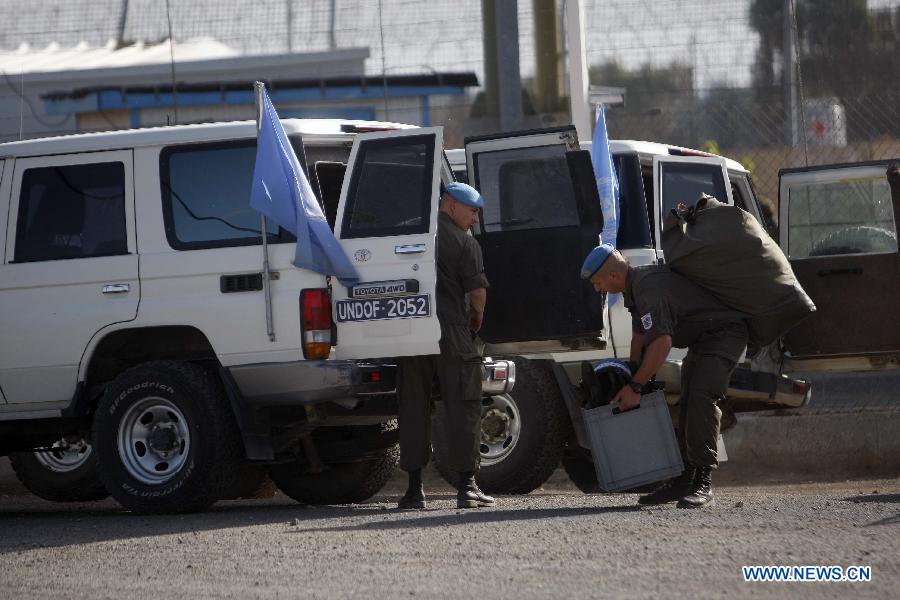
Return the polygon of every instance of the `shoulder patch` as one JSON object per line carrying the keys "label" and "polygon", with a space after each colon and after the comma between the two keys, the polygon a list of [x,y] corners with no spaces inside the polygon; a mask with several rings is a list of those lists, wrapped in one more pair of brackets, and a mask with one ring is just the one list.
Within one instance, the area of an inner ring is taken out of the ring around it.
{"label": "shoulder patch", "polygon": [[653,326],[652,314],[648,313],[641,317],[641,322],[643,327],[645,331],[650,330]]}

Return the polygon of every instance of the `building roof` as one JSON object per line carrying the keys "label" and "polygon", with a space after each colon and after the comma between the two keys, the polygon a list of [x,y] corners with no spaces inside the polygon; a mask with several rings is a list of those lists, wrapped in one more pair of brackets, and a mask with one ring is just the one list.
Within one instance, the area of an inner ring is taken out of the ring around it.
{"label": "building roof", "polygon": [[36,49],[24,44],[14,51],[0,52],[0,72],[13,80],[21,78],[27,87],[61,88],[82,87],[87,81],[94,85],[130,85],[172,81],[172,59],[178,84],[217,81],[244,81],[252,71],[259,77],[279,78],[353,76],[363,75],[365,59],[369,56],[368,48],[346,48],[317,52],[264,55],[242,55],[215,39],[201,38],[172,44],[167,40],[156,42],[139,42],[119,47],[113,40],[98,48],[81,43],[73,47],[63,47],[55,43]]}
{"label": "building roof", "polygon": [[239,54],[227,46],[213,39],[202,38],[181,42],[175,42],[174,47],[166,40],[159,42],[147,42],[139,41],[126,46],[118,47],[115,40],[109,40],[104,46],[91,46],[84,41],[73,47],[64,47],[57,43],[52,43],[42,48],[34,48],[25,42],[13,51],[0,51],[0,70],[12,75],[133,66],[151,64],[169,64],[173,51],[177,61],[203,60],[236,56]]}

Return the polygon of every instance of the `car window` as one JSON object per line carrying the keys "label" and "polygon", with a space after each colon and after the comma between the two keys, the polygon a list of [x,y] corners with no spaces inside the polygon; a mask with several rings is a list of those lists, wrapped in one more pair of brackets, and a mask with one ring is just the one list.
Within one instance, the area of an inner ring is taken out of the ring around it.
{"label": "car window", "polygon": [[682,202],[690,206],[696,203],[701,193],[706,193],[724,202],[727,197],[722,169],[718,165],[681,163],[668,163],[662,165],[662,192],[663,204],[661,216],[663,220],[677,204]]}
{"label": "car window", "polygon": [[424,135],[366,140],[360,144],[350,183],[340,236],[344,239],[426,233],[429,229],[432,195],[436,190],[431,190],[434,155],[434,135]]}
{"label": "car window", "polygon": [[41,261],[127,254],[125,210],[125,168],[121,161],[29,168],[23,172],[20,195],[15,247],[15,262]]}
{"label": "car window", "polygon": [[788,254],[792,259],[819,256],[889,252],[897,252],[896,226],[889,185],[883,174],[849,178],[838,181],[790,185],[788,189]]}
{"label": "car window", "polygon": [[[252,139],[225,143],[180,145],[165,148],[160,155],[160,166],[163,206],[167,238],[173,248],[183,250],[260,244],[261,214],[250,207],[249,202],[256,152],[256,141]],[[295,238],[272,222],[266,222],[269,243],[292,242]],[[303,165],[303,145],[292,139],[295,152]]]}
{"label": "car window", "polygon": [[483,232],[492,232],[574,226],[579,224],[578,210],[571,177],[566,156],[567,147],[561,143],[550,146],[528,147],[489,152],[481,152],[475,155],[475,165],[480,191],[485,200],[482,221]]}
{"label": "car window", "polygon": [[[620,249],[643,248],[652,247],[652,230],[648,216],[648,207],[644,187],[647,181],[643,176],[638,156],[634,153],[613,154],[613,160],[619,183],[619,218],[616,245]],[[652,182],[652,176],[647,178]],[[650,194],[652,199],[652,187]]]}

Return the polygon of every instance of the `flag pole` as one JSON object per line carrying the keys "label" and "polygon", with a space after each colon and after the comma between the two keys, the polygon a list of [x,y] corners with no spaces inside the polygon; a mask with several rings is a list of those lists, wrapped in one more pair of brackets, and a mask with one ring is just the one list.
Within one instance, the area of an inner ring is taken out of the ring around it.
{"label": "flag pole", "polygon": [[[272,343],[276,341],[273,321],[270,279],[270,273],[267,238],[267,227],[265,215],[261,213],[261,230],[263,263],[262,282],[265,300],[266,322],[267,335]],[[262,113],[263,109],[262,94],[265,85],[259,81],[254,82],[255,93],[257,132],[257,141],[259,138],[259,132],[262,122]]]}

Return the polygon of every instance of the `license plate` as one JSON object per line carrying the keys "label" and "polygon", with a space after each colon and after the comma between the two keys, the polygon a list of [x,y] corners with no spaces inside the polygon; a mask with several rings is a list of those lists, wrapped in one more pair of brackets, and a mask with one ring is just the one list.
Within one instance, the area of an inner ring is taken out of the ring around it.
{"label": "license plate", "polygon": [[426,317],[430,316],[430,296],[425,294],[399,297],[357,300],[353,299],[336,301],[336,321],[341,322],[381,320]]}

